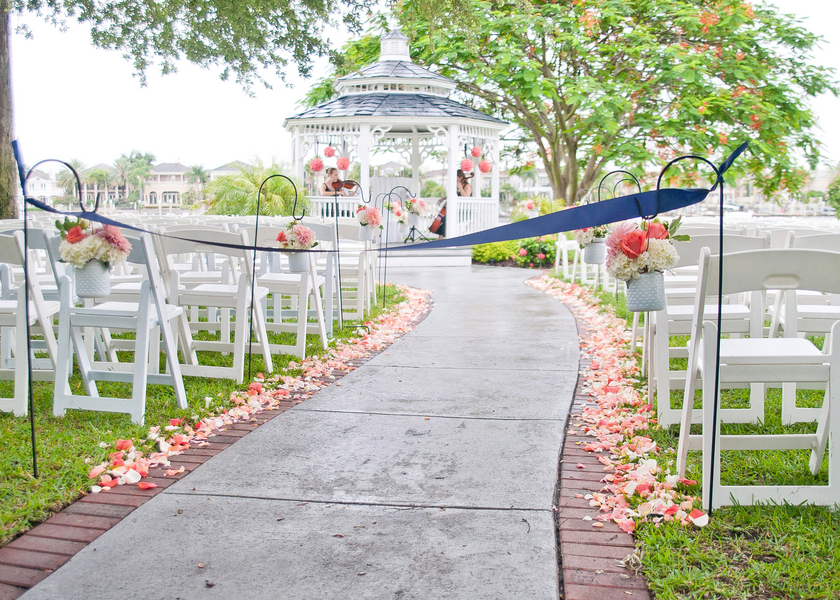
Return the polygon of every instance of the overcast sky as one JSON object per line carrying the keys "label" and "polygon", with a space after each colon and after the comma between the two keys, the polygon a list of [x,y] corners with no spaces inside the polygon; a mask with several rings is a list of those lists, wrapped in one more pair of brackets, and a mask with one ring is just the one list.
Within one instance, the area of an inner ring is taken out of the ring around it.
{"label": "overcast sky", "polygon": [[[93,48],[88,31],[72,24],[66,33],[33,18],[27,18],[26,22],[35,34],[31,41],[15,34],[12,41],[12,74],[15,130],[26,162],[30,165],[45,158],[80,159],[89,166],[102,162],[110,164],[122,154],[136,150],[152,153],[159,162],[181,162],[188,166],[200,164],[209,170],[234,160],[290,161],[292,140],[282,127],[283,119],[302,110],[296,106],[313,80],[304,80],[291,71],[287,78],[293,87],[288,88],[274,76],[271,90],[254,87],[255,97],[250,97],[233,81],[221,82],[216,71],[200,69],[184,61],[178,65],[178,74],[163,76],[152,70],[144,89],[132,75],[132,65],[117,52]],[[840,2],[836,0],[775,0],[776,5],[805,19],[808,27],[828,40],[817,54],[817,62],[840,69]],[[813,106],[820,118],[826,153],[833,163],[840,161],[840,100],[831,96],[817,99]],[[315,78],[325,75],[329,67],[323,60],[314,69]],[[346,38],[342,37],[333,43],[338,48]],[[13,16],[13,26],[21,22]]]}

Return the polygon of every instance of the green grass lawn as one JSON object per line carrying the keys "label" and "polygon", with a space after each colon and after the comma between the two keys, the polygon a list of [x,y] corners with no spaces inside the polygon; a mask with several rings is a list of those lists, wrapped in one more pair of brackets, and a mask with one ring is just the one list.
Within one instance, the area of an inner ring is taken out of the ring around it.
{"label": "green grass lawn", "polygon": [[[642,571],[656,599],[840,599],[840,510],[814,506],[762,505],[729,507],[716,510],[705,528],[686,527],[674,522],[657,524],[640,522],[636,532],[637,545],[643,552]],[[813,477],[808,470],[808,450],[768,452],[726,451],[722,459],[723,484],[759,483],[791,485],[827,484],[827,456],[819,474]],[[781,426],[781,390],[769,389],[765,403],[765,422],[761,425],[721,424],[724,433],[787,433],[809,433],[815,431],[815,423]],[[657,458],[661,465],[674,467],[679,427],[652,429],[649,434],[665,452]],[[749,390],[723,390],[720,404],[725,407],[745,407],[749,399]],[[601,305],[614,307],[617,315],[630,321],[632,314],[626,311],[623,297],[599,292]],[[796,406],[821,406],[823,391],[799,391]],[[686,477],[700,481],[701,469],[699,452],[690,452]],[[682,406],[682,390],[672,392],[672,407]],[[671,360],[672,369],[686,369],[686,359]],[[701,433],[700,425],[693,425],[692,433]],[[693,487],[693,495],[700,495],[700,485]],[[698,391],[695,408],[702,407]],[[821,348],[822,339],[814,339],[815,343]]]}
{"label": "green grass lawn", "polygon": [[[239,387],[231,380],[183,377],[189,406],[186,410],[177,409],[171,387],[150,384],[147,394],[145,426],[132,424],[128,415],[68,409],[66,416],[58,418],[52,415],[53,382],[37,382],[33,385],[39,478],[33,477],[29,418],[15,417],[10,413],[0,413],[0,546],[47,518],[89,489],[88,471],[114,451],[114,442],[120,438],[145,439],[150,426],[168,424],[170,418],[188,417],[193,420],[229,407],[230,392],[238,388],[247,389],[248,381]],[[100,394],[127,398],[130,394],[130,384],[98,383]],[[301,374],[299,368],[288,369],[288,363],[298,358],[287,355],[274,356],[275,373],[294,376]],[[230,366],[233,357],[210,353],[198,352],[201,364],[215,364]],[[359,322],[345,322],[344,330],[336,330],[333,342],[355,336]],[[323,356],[318,336],[309,334],[307,341],[307,356]],[[388,308],[402,300],[402,296],[394,286],[388,286],[386,299]],[[270,334],[272,343],[294,343],[294,334]],[[252,371],[255,375],[264,369],[262,357],[256,353],[253,357]],[[1,381],[0,395],[13,396],[13,381]],[[79,375],[70,381],[74,392],[84,393]],[[385,311],[380,303],[367,319],[374,319]],[[136,444],[138,448],[148,453],[152,448]]]}
{"label": "green grass lawn", "polygon": [[[656,598],[821,599],[840,598],[840,511],[815,506],[762,505],[728,507],[715,510],[709,525],[702,529],[682,527],[678,525],[642,523],[637,532],[637,540],[644,550],[643,571]],[[721,475],[724,484],[811,485],[827,484],[828,456],[824,459],[821,472],[813,477],[808,468],[809,450],[781,451],[727,451],[722,454]],[[803,423],[787,426],[781,425],[781,389],[768,389],[765,401],[765,422],[761,424],[721,424],[723,434],[778,433],[814,433],[816,423]],[[651,435],[660,447],[668,449],[674,461],[679,426],[652,430]],[[745,407],[749,399],[749,390],[724,390],[721,394],[721,407]],[[797,406],[821,406],[824,391],[798,391]],[[690,452],[686,477],[697,480],[701,477],[700,452]],[[682,394],[681,390],[672,392],[672,406],[682,406]],[[672,368],[685,368],[685,360],[672,360]],[[692,425],[692,433],[701,433],[700,425]],[[702,405],[698,391],[695,408]]]}

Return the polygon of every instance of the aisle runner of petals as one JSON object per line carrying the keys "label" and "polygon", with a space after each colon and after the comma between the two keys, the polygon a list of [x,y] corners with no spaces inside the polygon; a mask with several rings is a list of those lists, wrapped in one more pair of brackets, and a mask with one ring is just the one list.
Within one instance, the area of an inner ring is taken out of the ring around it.
{"label": "aisle runner of petals", "polygon": [[[150,427],[147,438],[158,449],[147,456],[134,445],[138,440],[117,440],[114,453],[109,454],[108,459],[90,470],[89,479],[98,481],[91,488],[91,493],[98,493],[119,485],[136,485],[142,489],[156,488],[156,484],[142,481],[148,474],[150,467],[170,467],[169,458],[179,454],[191,447],[208,446],[207,439],[232,424],[250,421],[253,415],[278,408],[281,402],[293,401],[299,404],[335,379],[333,372],[350,372],[356,368],[348,363],[364,358],[391,344],[400,336],[414,328],[414,323],[427,307],[429,292],[401,286],[397,286],[406,299],[375,320],[365,323],[367,331],[363,336],[340,342],[323,357],[308,357],[300,363],[290,362],[289,368],[302,368],[302,374],[296,377],[278,375],[266,378],[260,373],[245,391],[232,391],[229,399],[231,406],[217,415],[211,414],[199,420],[196,415],[190,424],[187,419],[173,419],[161,430],[160,426]],[[185,471],[182,466],[180,470],[168,469],[164,475],[172,476]],[[108,448],[110,444],[102,442],[99,447]],[[211,398],[205,398],[206,405],[210,406]]]}
{"label": "aisle runner of petals", "polygon": [[[595,400],[595,406],[585,406],[580,415],[572,415],[585,435],[595,439],[582,444],[582,450],[596,454],[606,473],[601,481],[606,485],[598,492],[584,496],[593,507],[599,507],[601,513],[593,527],[602,527],[604,521],[615,521],[624,532],[633,533],[639,520],[657,523],[675,521],[702,527],[708,523],[708,515],[693,506],[700,499],[687,493],[688,486],[696,486],[696,482],[679,477],[658,463],[665,460],[655,442],[642,433],[657,425],[651,404],[644,404],[644,391],[635,377],[639,370],[635,357],[629,352],[630,336],[626,321],[615,316],[612,308],[601,308],[599,300],[589,288],[545,276],[527,281],[529,285],[545,292],[564,303],[590,330],[589,336],[580,340],[581,353],[592,361],[584,372],[584,391]],[[577,433],[570,424],[569,434]]]}

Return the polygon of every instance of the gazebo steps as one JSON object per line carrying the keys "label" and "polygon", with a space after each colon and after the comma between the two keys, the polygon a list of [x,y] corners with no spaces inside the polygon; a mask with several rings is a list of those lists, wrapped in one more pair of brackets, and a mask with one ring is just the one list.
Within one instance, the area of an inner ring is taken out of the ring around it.
{"label": "gazebo steps", "polygon": [[[391,243],[388,248],[392,249],[398,247],[417,245],[417,250],[410,249],[387,253],[387,266],[392,267],[444,267],[467,266],[471,265],[472,247],[466,247],[423,249],[419,243],[415,244]],[[383,250],[380,260],[385,260],[385,251]]]}

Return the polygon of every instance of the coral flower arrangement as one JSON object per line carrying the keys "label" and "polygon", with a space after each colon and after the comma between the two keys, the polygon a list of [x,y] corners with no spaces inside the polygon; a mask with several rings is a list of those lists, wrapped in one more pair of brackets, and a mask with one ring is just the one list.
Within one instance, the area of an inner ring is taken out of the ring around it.
{"label": "coral flower arrangement", "polygon": [[595,238],[599,238],[601,239],[606,238],[609,233],[609,226],[605,225],[580,229],[574,231],[575,238],[580,247],[582,248],[588,244],[592,243]]}
{"label": "coral flower arrangement", "polygon": [[286,231],[282,231],[278,234],[277,241],[281,249],[294,250],[307,250],[317,246],[316,235],[312,230],[296,221],[288,223]]}
{"label": "coral flower arrangement", "polygon": [[607,271],[615,278],[625,281],[639,278],[641,273],[662,272],[677,265],[679,256],[672,241],[689,241],[688,235],[675,235],[681,222],[678,218],[669,223],[657,221],[638,223],[627,221],[615,225],[606,241],[607,249]]}
{"label": "coral flower arrangement", "polygon": [[362,205],[359,205],[356,210],[356,215],[361,226],[368,226],[373,228],[382,227],[382,215],[380,209],[377,207],[370,207]]}
{"label": "coral flower arrangement", "polygon": [[94,230],[89,221],[82,219],[75,222],[66,217],[64,222],[56,221],[56,225],[62,238],[59,249],[61,260],[77,267],[83,267],[92,260],[97,260],[110,267],[125,262],[131,250],[131,244],[123,235],[118,227],[109,225],[102,226]]}
{"label": "coral flower arrangement", "polygon": [[426,213],[427,209],[426,203],[423,199],[415,198],[406,198],[404,202],[405,209],[410,213],[417,215],[422,216]]}

